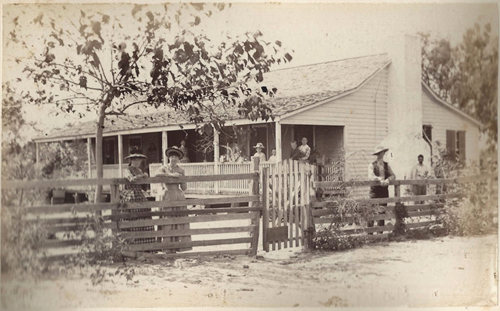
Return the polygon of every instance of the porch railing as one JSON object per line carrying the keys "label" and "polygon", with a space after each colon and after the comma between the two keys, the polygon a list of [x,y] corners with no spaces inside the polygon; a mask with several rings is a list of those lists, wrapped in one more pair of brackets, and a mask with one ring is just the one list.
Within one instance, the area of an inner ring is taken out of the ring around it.
{"label": "porch railing", "polygon": [[[237,163],[225,162],[221,163],[209,162],[203,162],[201,163],[181,163],[180,165],[185,171],[185,175],[188,176],[238,174],[251,173],[251,162]],[[195,182],[189,184],[188,187],[187,193],[216,194],[248,193],[248,181],[244,180],[232,180],[230,181],[217,181]],[[149,165],[150,175],[155,176],[162,165],[161,163],[153,163]],[[162,184],[151,185],[151,191],[152,195],[159,195],[162,190]],[[262,162],[259,166],[260,170],[265,167],[270,167],[276,163],[273,162]]]}
{"label": "porch railing", "polygon": [[[226,162],[221,163],[209,162],[204,162],[200,163],[181,163],[180,165],[185,171],[185,176],[198,176],[228,174],[242,174],[251,172],[251,162],[236,163]],[[189,183],[187,193],[206,194],[235,194],[248,192],[248,181],[244,180],[225,180],[221,181],[213,181],[193,182]],[[107,164],[103,165],[103,178],[119,178],[119,164]],[[150,163],[149,168],[150,176],[154,177],[158,172],[162,164],[160,163]],[[151,184],[151,194],[154,196],[160,195],[162,191],[162,184]],[[265,167],[269,168],[275,164],[274,162],[264,162],[260,163],[260,170]],[[96,178],[95,164],[92,168],[90,178]],[[104,185],[104,190],[109,190],[109,185]],[[126,164],[124,164],[122,169],[126,169]]]}

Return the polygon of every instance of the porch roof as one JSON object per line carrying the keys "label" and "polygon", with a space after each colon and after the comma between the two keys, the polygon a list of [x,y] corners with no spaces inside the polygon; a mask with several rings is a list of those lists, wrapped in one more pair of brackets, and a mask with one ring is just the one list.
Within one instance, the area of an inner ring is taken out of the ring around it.
{"label": "porch roof", "polygon": [[[263,83],[268,89],[277,88],[276,95],[267,102],[272,108],[273,114],[278,117],[339,95],[355,89],[368,79],[375,73],[389,64],[390,60],[387,54],[378,54],[366,56],[293,67],[272,71],[265,74]],[[154,132],[164,130],[168,128],[193,127],[186,116],[166,109],[164,110],[149,114],[108,117],[104,126],[104,135],[115,135],[121,132]],[[81,138],[95,136],[95,121],[72,124],[63,129],[55,129],[41,137],[37,137],[34,141],[51,141],[65,139]],[[244,122],[235,109],[226,112],[225,119],[230,120],[240,120]],[[253,123],[249,119],[247,123]]]}

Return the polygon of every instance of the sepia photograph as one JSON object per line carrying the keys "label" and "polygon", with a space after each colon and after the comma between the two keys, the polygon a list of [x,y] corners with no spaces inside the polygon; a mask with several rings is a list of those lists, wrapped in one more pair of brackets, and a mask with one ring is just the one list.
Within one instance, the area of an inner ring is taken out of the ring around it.
{"label": "sepia photograph", "polygon": [[2,28],[1,259],[0,298],[1,310],[39,310],[105,308],[329,309],[430,308],[494,308],[498,306],[498,95],[499,1],[318,1],[248,2],[68,1],[10,2],[1,4]]}

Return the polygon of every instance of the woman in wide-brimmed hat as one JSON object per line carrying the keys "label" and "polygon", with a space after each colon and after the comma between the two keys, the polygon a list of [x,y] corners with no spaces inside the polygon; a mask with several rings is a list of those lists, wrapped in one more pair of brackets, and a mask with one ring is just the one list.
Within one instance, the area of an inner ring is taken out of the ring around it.
{"label": "woman in wide-brimmed hat", "polygon": [[263,153],[264,145],[260,142],[259,142],[252,148],[256,149],[256,154],[255,152],[254,157],[258,157],[260,158],[260,162],[262,162],[266,161],[266,156],[264,152]]}
{"label": "woman in wide-brimmed hat", "polygon": [[[147,158],[136,146],[130,152],[130,154],[124,159],[129,160],[129,164],[124,171],[124,177],[131,182],[143,178],[147,178],[148,174],[143,172],[140,168],[143,160]],[[147,200],[140,184],[129,183],[124,185],[124,189],[121,193],[121,202],[142,202]],[[125,231],[153,231],[155,227],[151,226],[141,227],[122,229]],[[155,238],[139,238],[133,240],[133,243],[148,243],[155,242]],[[137,212],[145,212],[148,210],[142,209],[126,209],[132,213]],[[135,218],[133,219],[126,219],[128,220],[147,219],[145,218]]]}
{"label": "woman in wide-brimmed hat", "polygon": [[[171,147],[166,150],[165,153],[169,163],[165,166],[161,167],[157,176],[181,177],[185,175],[184,170],[178,165],[184,154],[178,147]],[[181,201],[185,200],[184,192],[187,188],[186,183],[178,182],[180,183],[166,184],[164,185],[165,189],[163,197],[163,201]],[[159,226],[159,230],[189,230],[189,222],[186,223],[163,226]],[[185,236],[177,236],[165,238],[162,240],[174,243],[183,242],[191,242],[191,235]],[[181,206],[162,208],[166,211],[181,210],[186,210],[188,206]],[[193,249],[191,246],[186,248],[178,249],[168,249],[167,252],[185,251]]]}

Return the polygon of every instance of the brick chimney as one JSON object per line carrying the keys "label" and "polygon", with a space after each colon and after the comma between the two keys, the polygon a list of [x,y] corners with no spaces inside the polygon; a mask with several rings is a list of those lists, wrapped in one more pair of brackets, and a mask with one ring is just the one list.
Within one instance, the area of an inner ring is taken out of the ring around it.
{"label": "brick chimney", "polygon": [[397,179],[408,179],[412,168],[417,162],[417,156],[423,153],[425,163],[430,166],[430,148],[422,136],[422,97],[421,74],[421,45],[418,36],[405,35],[394,38],[388,45],[392,48],[389,53],[392,62],[389,68],[388,106],[389,120],[389,135],[380,143],[390,149],[385,157],[395,172]]}

